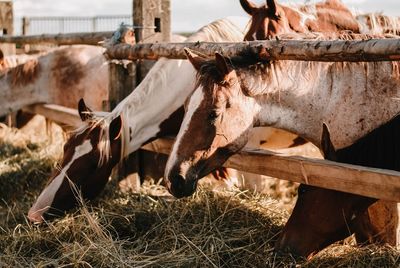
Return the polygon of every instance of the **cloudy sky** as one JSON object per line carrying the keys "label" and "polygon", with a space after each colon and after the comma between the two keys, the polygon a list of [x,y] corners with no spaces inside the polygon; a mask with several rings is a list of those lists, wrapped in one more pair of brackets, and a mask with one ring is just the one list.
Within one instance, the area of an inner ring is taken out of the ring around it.
{"label": "cloudy sky", "polygon": [[[35,0],[14,0],[14,16],[18,18],[25,16],[84,16],[107,15],[116,14],[114,15],[130,14],[132,7],[132,0]],[[218,18],[229,16],[247,16],[241,8],[238,0],[171,0],[172,4],[172,25],[173,31],[192,31]],[[341,0],[345,3],[353,10],[367,12],[375,11],[383,12],[389,15],[396,15],[400,16],[400,0]],[[296,3],[301,3],[306,0],[290,0],[289,2]],[[253,0],[253,2],[260,3],[264,3],[264,0]],[[280,0],[281,4],[289,1],[286,0]]]}

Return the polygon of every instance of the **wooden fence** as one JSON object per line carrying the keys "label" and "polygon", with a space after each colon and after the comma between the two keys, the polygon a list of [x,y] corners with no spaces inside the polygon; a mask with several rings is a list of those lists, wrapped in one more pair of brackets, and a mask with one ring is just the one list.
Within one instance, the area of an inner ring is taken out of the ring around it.
{"label": "wooden fence", "polygon": [[112,59],[127,59],[131,60],[140,59],[156,59],[163,57],[174,59],[187,59],[183,48],[187,48],[195,50],[206,56],[214,56],[215,52],[220,52],[225,56],[235,56],[242,51],[249,50],[259,54],[261,58],[272,60],[288,60],[342,62],[343,61],[387,61],[400,60],[400,39],[371,39],[369,40],[338,40],[326,41],[304,40],[277,40],[225,43],[198,42],[190,43],[172,43],[138,44],[133,46],[126,44],[117,45],[107,50],[106,54]]}

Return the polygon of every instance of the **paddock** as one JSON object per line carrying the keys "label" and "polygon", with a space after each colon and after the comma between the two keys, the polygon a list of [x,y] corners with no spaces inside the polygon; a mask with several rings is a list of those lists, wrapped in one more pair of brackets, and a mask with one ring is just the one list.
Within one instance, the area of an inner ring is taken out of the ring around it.
{"label": "paddock", "polygon": [[[295,201],[298,183],[347,192],[394,202],[400,202],[400,172],[337,163],[325,160],[264,150],[246,149],[230,158],[225,165],[230,168],[285,180],[272,179],[268,181],[269,189],[261,193],[233,188],[228,190],[210,187],[207,180],[194,196],[176,201],[158,181],[147,182],[134,192],[121,190],[120,185],[137,185],[140,170],[152,168],[152,163],[142,159],[153,159],[170,153],[174,139],[167,138],[155,140],[142,147],[140,152],[130,157],[113,172],[113,178],[99,198],[91,202],[81,201],[80,208],[72,211],[64,217],[36,226],[27,220],[26,213],[60,159],[66,136],[60,127],[51,123],[49,138],[43,129],[43,118],[36,118],[20,131],[1,124],[0,133],[0,155],[1,197],[3,202],[0,206],[1,247],[0,264],[7,266],[57,266],[70,265],[94,267],[197,266],[226,267],[295,266],[367,266],[392,267],[400,265],[400,252],[396,247],[385,245],[357,246],[353,236],[330,246],[308,260],[292,256],[278,255],[273,252],[273,244],[286,221]],[[354,61],[391,61],[400,59],[400,39],[390,39],[359,41],[311,41],[281,40],[232,43],[144,43],[133,45],[118,45],[107,49],[106,53],[110,59],[134,61],[125,67],[119,64],[109,64],[110,79],[107,98],[100,103],[104,111],[111,111],[139,82],[149,67],[143,63],[143,59],[153,60],[163,57],[178,59],[186,58],[183,48],[190,47],[212,56],[217,50],[227,55],[234,55],[241,49],[250,47],[266,57],[275,60]],[[134,1],[135,12],[133,16],[135,25],[147,26],[136,31],[136,40],[142,40],[156,32],[155,41],[170,41],[169,0],[155,0],[151,1]],[[40,43],[65,44],[94,44],[106,37],[111,37],[111,32],[97,33],[61,34],[55,35],[0,37],[0,43],[36,44]],[[41,115],[53,122],[74,128],[80,125],[81,121],[77,110],[50,103],[35,103],[28,105],[15,104],[15,109]],[[151,5],[162,6],[161,11],[146,12]],[[124,179],[132,166],[138,170]],[[156,153],[158,155],[145,158],[146,152]],[[310,149],[306,147],[299,150],[300,154]]]}

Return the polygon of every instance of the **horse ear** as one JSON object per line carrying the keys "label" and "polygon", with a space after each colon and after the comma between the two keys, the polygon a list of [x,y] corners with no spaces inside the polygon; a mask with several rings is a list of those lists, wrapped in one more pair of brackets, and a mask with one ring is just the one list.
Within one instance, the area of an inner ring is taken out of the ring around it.
{"label": "horse ear", "polygon": [[277,9],[276,5],[275,0],[267,0],[266,3],[267,6],[270,11],[273,15],[278,15],[277,13]]}
{"label": "horse ear", "polygon": [[325,123],[323,123],[323,127],[321,141],[321,148],[325,158],[326,159],[335,161],[337,159],[336,152],[336,151],[331,141],[329,129]]}
{"label": "horse ear", "polygon": [[205,58],[200,55],[195,53],[194,51],[189,49],[190,48],[184,48],[184,50],[186,54],[188,59],[197,71],[199,71],[201,67],[204,63],[206,60]]}
{"label": "horse ear", "polygon": [[122,130],[122,120],[121,116],[119,116],[114,119],[113,119],[111,123],[110,122],[109,133],[110,141],[116,140],[119,138],[120,138]]}
{"label": "horse ear", "polygon": [[225,76],[226,75],[230,73],[231,69],[229,66],[227,62],[228,59],[226,58],[221,54],[217,52],[215,53],[216,65],[221,74]]}
{"label": "horse ear", "polygon": [[82,121],[85,121],[93,118],[92,110],[86,106],[86,105],[83,99],[80,99],[78,105],[78,111]]}
{"label": "horse ear", "polygon": [[245,12],[249,14],[250,15],[252,15],[255,9],[257,9],[257,7],[251,2],[247,0],[240,0],[240,3]]}

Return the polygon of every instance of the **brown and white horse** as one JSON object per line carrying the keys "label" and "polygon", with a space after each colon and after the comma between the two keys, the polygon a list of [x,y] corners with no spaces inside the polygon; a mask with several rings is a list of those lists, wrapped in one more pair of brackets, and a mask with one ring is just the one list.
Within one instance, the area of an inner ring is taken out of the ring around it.
{"label": "brown and white horse", "polygon": [[[348,147],[376,128],[389,121],[400,112],[400,103],[398,99],[400,84],[399,62],[349,63],[336,63],[281,61],[275,62],[261,61],[258,56],[245,52],[242,57],[228,59],[217,53],[215,61],[208,61],[190,51],[187,56],[198,71],[199,79],[194,92],[190,99],[183,122],[167,164],[165,175],[170,192],[177,197],[189,196],[195,191],[198,180],[222,164],[233,154],[243,148],[248,140],[249,132],[254,126],[272,126],[293,132],[317,145],[321,145],[322,127],[323,123],[327,124],[331,131],[331,142],[337,150]],[[300,253],[306,255],[320,248],[341,230],[343,226],[331,226],[335,230],[330,230],[327,236],[321,236],[319,241],[311,244]],[[332,207],[333,211],[326,211],[328,217],[345,217],[346,222],[352,221],[353,207],[349,205],[345,207]],[[351,209],[344,213],[341,209]],[[312,240],[320,234],[316,233]]]}
{"label": "brown and white horse", "polygon": [[[257,8],[252,2],[245,0],[241,0],[242,7],[252,16],[252,22],[249,31],[246,35],[246,39],[251,40],[258,38],[264,39],[276,36],[276,33],[289,32],[305,32],[311,31],[330,32],[340,30],[349,30],[356,32],[374,34],[398,34],[400,27],[399,18],[374,13],[368,14],[362,14],[353,17],[350,11],[339,1],[327,1],[308,5],[288,6],[276,4],[276,1],[267,1],[266,5]],[[358,226],[354,229],[358,242],[366,241],[360,237],[368,237],[368,242],[386,242],[392,245],[398,245],[400,237],[399,234],[399,204],[384,200],[380,200],[368,208],[368,213],[358,217]],[[331,211],[327,207],[323,210],[323,205],[327,206],[332,203],[331,200],[337,200],[343,193],[313,187],[313,196],[318,196],[318,203],[322,211]],[[299,198],[297,204],[288,224],[291,222],[296,222],[302,219],[301,215],[308,215],[305,211],[309,212],[316,211],[315,205],[305,201],[305,198]],[[288,240],[298,238],[298,233],[305,233],[309,225],[299,224],[291,224],[289,228],[285,228],[286,237]],[[309,222],[319,222],[329,219],[324,217],[323,213],[315,214],[316,216]],[[371,162],[357,162],[361,165],[371,165]],[[330,224],[335,225],[336,223],[334,219],[330,218]],[[301,25],[308,25],[308,27],[299,27],[299,20]],[[339,209],[342,206],[339,201],[337,205]],[[358,23],[358,29],[355,28],[355,23]],[[303,192],[306,186],[301,186]],[[349,161],[349,159],[341,160],[342,161]],[[362,224],[364,228],[357,228],[361,226]],[[309,242],[309,240],[305,240],[302,242]],[[329,223],[325,222],[325,226]]]}
{"label": "brown and white horse", "polygon": [[392,17],[381,14],[372,13],[355,15],[339,0],[328,0],[314,4],[298,5],[286,5],[277,3],[275,0],[267,0],[265,5],[258,6],[248,0],[240,0],[242,7],[251,17],[251,23],[248,31],[245,36],[245,40],[251,41],[268,39],[276,37],[277,35],[295,32],[299,33],[314,32],[325,32],[352,31],[353,33],[374,34],[399,34],[400,24],[400,19],[397,17]]}
{"label": "brown and white horse", "polygon": [[[91,199],[97,195],[108,181],[112,168],[123,158],[140,147],[148,141],[157,137],[175,134],[178,132],[183,115],[182,105],[193,90],[195,81],[195,70],[187,60],[176,60],[160,59],[151,70],[139,86],[110,113],[93,113],[86,106],[82,100],[79,104],[79,112],[83,121],[83,126],[74,133],[64,146],[64,155],[59,170],[55,171],[49,182],[29,211],[27,216],[31,221],[40,222],[52,214],[59,214],[74,206],[77,202],[73,188],[80,190],[84,198]],[[211,41],[216,42],[229,41],[233,42],[243,40],[243,33],[244,25],[238,26],[239,21],[231,19],[223,19],[214,22],[204,27],[187,39],[187,41]]]}
{"label": "brown and white horse", "polygon": [[54,103],[68,107],[75,106],[78,100],[83,97],[88,98],[90,105],[97,109],[101,109],[102,101],[108,98],[107,88],[109,81],[108,68],[107,61],[103,55],[105,49],[100,47],[80,45],[78,46],[69,46],[56,49],[42,56],[28,61],[23,64],[7,70],[7,72],[0,77],[1,98],[8,101],[1,104],[0,115],[4,115],[12,111],[16,111],[27,105],[38,103]]}
{"label": "brown and white horse", "polygon": [[[3,73],[0,76],[0,97],[4,100],[0,106],[0,116],[3,116],[10,112],[16,111],[27,105],[38,103],[49,103],[56,104],[71,108],[76,108],[76,105],[80,98],[84,98],[88,100],[88,104],[96,110],[102,110],[103,102],[108,99],[109,73],[108,61],[103,54],[105,49],[98,46],[76,45],[72,46],[65,46],[53,49],[39,55],[13,55],[0,58],[0,71]],[[134,43],[133,31],[121,26],[117,31],[120,38],[111,42],[117,42]]]}
{"label": "brown and white horse", "polygon": [[313,32],[336,32],[344,30],[351,31],[355,33],[359,33],[359,23],[347,7],[339,0],[328,0],[314,4],[291,6],[276,3],[276,0],[267,0],[265,5],[259,7],[248,0],[239,0],[243,8],[252,18],[249,29],[245,36],[246,41],[269,39],[281,34],[296,32],[298,33]]}

